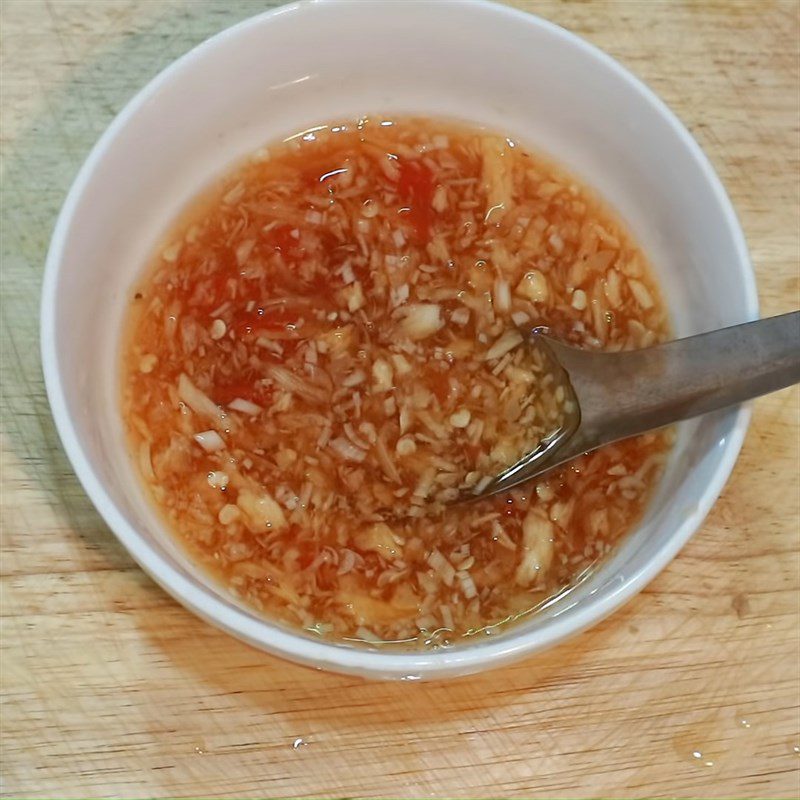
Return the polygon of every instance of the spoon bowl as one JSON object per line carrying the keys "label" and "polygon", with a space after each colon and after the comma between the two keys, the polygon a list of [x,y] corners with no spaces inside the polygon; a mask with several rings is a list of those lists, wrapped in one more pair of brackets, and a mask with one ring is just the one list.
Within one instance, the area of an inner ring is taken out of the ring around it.
{"label": "spoon bowl", "polygon": [[471,500],[511,489],[578,456],[608,444],[739,403],[800,382],[800,310],[785,315],[751,322],[638,350],[622,352],[598,352],[571,347],[542,334],[532,333],[531,346],[541,346],[547,353],[576,411],[565,414],[565,422],[521,459],[472,496]]}

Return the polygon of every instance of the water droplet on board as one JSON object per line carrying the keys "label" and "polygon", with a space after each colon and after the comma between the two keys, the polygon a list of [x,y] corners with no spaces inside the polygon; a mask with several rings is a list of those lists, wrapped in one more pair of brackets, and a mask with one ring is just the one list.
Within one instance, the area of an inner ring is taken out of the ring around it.
{"label": "water droplet on board", "polygon": [[[718,767],[725,757],[725,751],[721,749],[719,743],[714,741],[714,737],[709,730],[704,730],[702,726],[694,725],[692,729],[681,732],[673,737],[672,743],[676,753],[682,760],[686,759],[699,768],[707,768]],[[736,720],[740,719],[744,716],[740,713],[736,715]]]}
{"label": "water droplet on board", "polygon": [[298,750],[298,749],[307,745],[308,743],[301,737],[297,737],[293,742],[292,746],[294,750]]}
{"label": "water droplet on board", "polygon": [[748,730],[752,728],[754,723],[750,712],[744,708],[739,708],[734,711],[733,718],[736,727],[744,730]]}
{"label": "water droplet on board", "polygon": [[693,759],[705,766],[710,767],[714,766],[713,760],[707,759],[704,757],[702,752],[698,750],[693,750],[692,755]]}
{"label": "water droplet on board", "polygon": [[198,746],[195,746],[194,751],[197,754],[201,755],[205,754],[205,750]]}

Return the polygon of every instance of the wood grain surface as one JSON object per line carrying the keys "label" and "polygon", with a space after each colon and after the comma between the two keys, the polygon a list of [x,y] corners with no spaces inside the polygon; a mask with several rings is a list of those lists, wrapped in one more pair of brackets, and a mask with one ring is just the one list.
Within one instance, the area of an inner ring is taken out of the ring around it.
{"label": "wood grain surface", "polygon": [[[318,673],[270,658],[208,627],[170,599],[137,568],[96,514],[72,473],[55,435],[42,385],[37,335],[39,290],[48,239],[67,188],[95,139],[133,93],[170,61],[212,33],[269,5],[263,2],[3,0],[2,5],[2,429],[2,745],[0,768],[3,796],[124,797],[160,796],[631,797],[796,797],[800,791],[800,401],[795,389],[757,401],[751,430],[733,476],[706,523],[682,553],[641,595],[603,624],[540,657],[484,676],[433,684],[378,684]],[[798,3],[761,0],[742,2],[557,2],[518,2],[590,39],[637,73],[673,107],[710,155],[738,209],[757,271],[764,315],[800,308],[800,136]]]}

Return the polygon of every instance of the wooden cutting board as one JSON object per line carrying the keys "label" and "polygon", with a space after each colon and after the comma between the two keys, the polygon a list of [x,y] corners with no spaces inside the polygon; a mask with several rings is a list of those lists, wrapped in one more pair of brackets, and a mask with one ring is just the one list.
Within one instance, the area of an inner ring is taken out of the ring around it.
{"label": "wooden cutting board", "polygon": [[[318,673],[272,659],[206,626],[169,598],[136,567],[92,509],[59,448],[43,391],[36,336],[39,290],[47,243],[63,196],[93,141],[133,93],[173,58],[216,31],[271,4],[260,1],[6,0],[2,4],[2,658],[2,791],[5,796],[123,797],[384,796],[408,797],[541,796],[797,796],[800,791],[800,477],[800,395],[793,389],[759,400],[739,463],[720,501],[691,543],[641,595],[600,626],[545,654],[491,674],[448,683],[387,685]],[[798,3],[761,0],[742,2],[557,2],[518,3],[590,39],[641,76],[677,111],[711,157],[738,209],[756,267],[764,315],[800,308]]]}

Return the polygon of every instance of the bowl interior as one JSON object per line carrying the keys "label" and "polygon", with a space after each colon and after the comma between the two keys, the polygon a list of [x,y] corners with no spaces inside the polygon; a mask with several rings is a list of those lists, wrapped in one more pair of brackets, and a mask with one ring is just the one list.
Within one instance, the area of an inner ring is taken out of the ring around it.
{"label": "bowl interior", "polygon": [[96,505],[135,557],[155,577],[199,613],[253,643],[309,663],[382,676],[470,671],[548,644],[609,612],[665,563],[698,525],[726,478],[746,423],[736,410],[682,425],[665,477],[643,522],[594,576],[529,622],[492,641],[431,655],[379,656],[308,642],[237,609],[233,601],[187,562],[145,501],[126,454],[118,410],[117,355],[121,323],[133,282],[184,203],[225,168],[261,145],[316,124],[373,113],[447,116],[486,125],[555,158],[603,195],[619,211],[649,255],[667,299],[676,334],[687,335],[751,319],[757,314],[752,276],[741,235],[723,191],[691,138],[652,95],[607,57],[558,28],[508,9],[479,2],[406,3],[398,0],[362,4],[327,0],[278,9],[230,29],[174,64],[129,105],[100,142],[73,186],[52,242],[43,301],[43,356],[54,415],[74,466]]}

